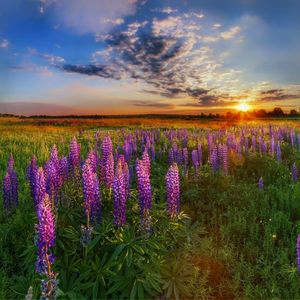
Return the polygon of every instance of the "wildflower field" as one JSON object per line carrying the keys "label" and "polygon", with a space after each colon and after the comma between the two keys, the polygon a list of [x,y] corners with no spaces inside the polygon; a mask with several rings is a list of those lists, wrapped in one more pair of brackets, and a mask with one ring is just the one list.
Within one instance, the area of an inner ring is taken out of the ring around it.
{"label": "wildflower field", "polygon": [[0,118],[0,167],[1,189],[0,222],[0,299],[160,299],[300,299],[299,271],[300,267],[300,220],[300,130],[299,121],[264,121],[240,123],[133,119],[129,120],[57,120]]}

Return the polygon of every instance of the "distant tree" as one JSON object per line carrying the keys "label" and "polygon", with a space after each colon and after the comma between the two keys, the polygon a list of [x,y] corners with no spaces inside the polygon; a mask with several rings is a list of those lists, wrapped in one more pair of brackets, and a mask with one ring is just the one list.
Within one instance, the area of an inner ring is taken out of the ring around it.
{"label": "distant tree", "polygon": [[276,117],[280,117],[284,116],[284,114],[283,110],[279,107],[275,107],[272,112],[271,115]]}
{"label": "distant tree", "polygon": [[231,112],[227,112],[226,114],[226,118],[229,119],[233,119],[234,118],[234,114]]}
{"label": "distant tree", "polygon": [[300,115],[299,112],[294,109],[293,108],[290,112],[290,116],[295,117]]}
{"label": "distant tree", "polygon": [[255,112],[255,117],[262,118],[267,117],[267,113],[266,110],[262,109],[259,110]]}

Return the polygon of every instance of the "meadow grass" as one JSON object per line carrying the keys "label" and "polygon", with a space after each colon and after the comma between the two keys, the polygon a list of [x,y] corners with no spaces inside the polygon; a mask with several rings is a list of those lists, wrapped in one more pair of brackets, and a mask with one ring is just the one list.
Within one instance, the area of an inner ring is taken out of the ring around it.
{"label": "meadow grass", "polygon": [[[80,225],[84,222],[80,206],[61,208],[56,251],[57,260],[56,264],[59,274],[59,299],[100,298],[156,298],[162,295],[167,298],[220,299],[300,299],[300,288],[296,262],[296,239],[300,229],[300,182],[294,184],[291,179],[291,166],[294,161],[300,164],[300,153],[284,144],[282,150],[283,163],[278,163],[274,158],[252,154],[242,160],[229,156],[230,174],[225,177],[220,174],[213,174],[207,164],[201,168],[199,176],[181,176],[181,209],[185,213],[177,223],[168,222],[162,212],[165,206],[164,177],[168,168],[165,157],[152,163],[152,182],[154,203],[153,214],[153,224],[159,233],[147,242],[139,241],[134,229],[138,227],[136,187],[132,189],[132,198],[129,204],[132,214],[128,217],[132,226],[128,226],[122,231],[115,231],[110,224],[112,205],[107,196],[103,195],[104,214],[102,223],[96,230],[94,244],[87,257],[83,255],[79,240]],[[119,138],[114,129],[122,127],[131,128],[162,128],[170,126],[169,121],[138,120],[81,120],[62,122],[58,120],[26,120],[2,118],[0,122],[0,179],[4,176],[9,155],[13,153],[16,171],[19,177],[20,205],[15,214],[6,217],[1,207],[0,228],[0,299],[23,299],[29,287],[33,285],[35,298],[39,293],[39,279],[34,270],[35,259],[34,228],[36,221],[28,184],[25,177],[25,170],[33,154],[37,157],[40,166],[48,159],[51,146],[56,143],[60,155],[67,155],[71,138],[76,135],[82,147],[83,158],[93,145],[94,133],[100,129],[100,139],[109,132],[115,143]],[[181,121],[172,123],[172,127],[203,128],[207,129],[226,128],[229,124],[222,122],[210,122]],[[82,195],[70,185],[66,189],[78,203],[82,202]],[[112,254],[122,262],[122,266],[111,265],[112,261],[104,256]],[[257,181],[261,175],[264,180],[264,190],[257,189]],[[118,282],[127,276],[132,278],[123,287],[118,286]],[[285,124],[297,128],[299,123],[279,121],[275,124]],[[150,262],[149,269],[144,269],[144,259],[148,254]],[[116,251],[122,245],[132,243],[132,248],[123,247]],[[146,276],[149,272],[155,277],[150,279]],[[149,289],[144,283],[151,282]],[[256,124],[266,124],[262,121]]]}

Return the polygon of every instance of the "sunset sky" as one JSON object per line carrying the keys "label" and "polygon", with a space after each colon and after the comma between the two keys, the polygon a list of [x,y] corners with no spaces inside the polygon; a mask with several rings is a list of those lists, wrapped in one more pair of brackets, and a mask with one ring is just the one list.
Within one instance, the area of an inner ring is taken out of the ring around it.
{"label": "sunset sky", "polygon": [[238,103],[247,103],[253,109],[265,108],[269,110],[279,106],[288,111],[293,108],[300,109],[300,0],[172,0],[168,1],[144,0],[0,0],[0,113],[35,114],[90,114],[175,113],[224,112],[236,109]]}

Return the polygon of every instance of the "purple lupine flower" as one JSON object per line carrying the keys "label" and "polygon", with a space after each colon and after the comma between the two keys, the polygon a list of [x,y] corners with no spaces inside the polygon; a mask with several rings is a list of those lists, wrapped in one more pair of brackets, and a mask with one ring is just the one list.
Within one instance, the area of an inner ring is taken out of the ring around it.
{"label": "purple lupine flower", "polygon": [[53,145],[50,151],[50,160],[57,169],[59,168],[59,160],[57,146],[55,145]]}
{"label": "purple lupine flower", "polygon": [[38,248],[38,255],[37,259],[36,268],[37,272],[41,274],[48,274],[49,262],[51,265],[54,261],[54,256],[49,253],[50,249],[54,246],[55,242],[55,223],[50,204],[50,200],[48,194],[46,193],[41,201],[38,206],[38,214],[37,212],[38,220],[37,230],[38,236],[37,244]]}
{"label": "purple lupine flower", "polygon": [[37,161],[35,156],[33,156],[30,163],[27,168],[26,173],[27,180],[29,180],[30,189],[31,193],[31,196],[34,198],[36,187],[36,178],[38,170],[38,168]]}
{"label": "purple lupine flower", "polygon": [[[59,191],[60,181],[60,177],[59,170],[57,167],[55,162],[51,160],[50,160],[46,163],[45,167],[46,187],[46,191],[50,198],[51,202],[52,209],[54,209],[55,205],[56,203],[57,205]],[[59,160],[58,162],[58,168],[59,166]]]}
{"label": "purple lupine flower", "polygon": [[295,143],[295,133],[294,129],[291,129],[290,132],[290,139],[292,147],[294,147]]}
{"label": "purple lupine flower", "polygon": [[228,150],[227,145],[223,145],[222,150],[222,163],[224,175],[228,175]]}
{"label": "purple lupine flower", "polygon": [[216,146],[214,146],[210,154],[210,161],[211,167],[213,171],[213,172],[217,172],[218,168],[218,151]]}
{"label": "purple lupine flower", "polygon": [[187,166],[188,164],[188,150],[186,147],[182,149],[182,156],[184,165]]}
{"label": "purple lupine flower", "polygon": [[170,148],[168,152],[168,162],[170,165],[174,163],[174,153],[172,148]]}
{"label": "purple lupine flower", "polygon": [[245,145],[244,143],[245,151],[245,155],[248,155],[249,149],[249,140],[247,135],[245,138]]}
{"label": "purple lupine flower", "polygon": [[41,284],[42,298],[45,299],[56,299],[56,294],[58,281],[56,279],[57,274],[52,271],[52,266],[55,260],[54,256],[51,252],[51,248],[55,247],[55,222],[54,217],[51,210],[49,197],[46,193],[38,206],[38,223],[36,227],[37,233],[37,245],[38,249],[37,253],[36,270],[40,275],[46,275],[47,280],[42,280]]}
{"label": "purple lupine flower", "polygon": [[107,187],[108,188],[112,188],[114,176],[114,160],[113,155],[114,154],[110,153],[106,161],[105,170],[105,183]]}
{"label": "purple lupine flower", "polygon": [[93,172],[96,173],[97,173],[98,168],[99,160],[97,153],[95,150],[90,150],[87,157],[88,160]]}
{"label": "purple lupine flower", "polygon": [[80,177],[80,169],[81,159],[80,154],[81,148],[77,141],[76,137],[73,137],[70,144],[70,150],[68,158],[68,170],[69,170],[68,174],[74,178],[77,179]]}
{"label": "purple lupine flower", "polygon": [[276,150],[276,153],[277,161],[280,162],[282,161],[282,156],[281,158],[282,155],[280,143],[278,142]]}
{"label": "purple lupine flower", "polygon": [[111,153],[113,152],[113,146],[112,141],[110,136],[108,136],[104,138],[102,144],[102,158],[104,158],[105,163]]}
{"label": "purple lupine flower", "polygon": [[8,213],[12,210],[13,204],[13,200],[11,194],[11,184],[10,177],[8,173],[5,174],[2,185],[3,189],[3,207],[6,212],[7,213]]}
{"label": "purple lupine flower", "polygon": [[273,157],[275,153],[275,140],[273,136],[272,137],[270,141],[270,153]]}
{"label": "purple lupine flower", "polygon": [[201,168],[202,162],[202,155],[203,157],[202,152],[202,148],[201,144],[198,144],[197,148],[198,156],[199,165]]}
{"label": "purple lupine flower", "polygon": [[174,217],[179,213],[180,199],[180,191],[179,174],[178,167],[176,163],[172,164],[174,165],[171,165],[166,175],[166,181],[167,201],[167,210],[170,217]]}
{"label": "purple lupine flower", "polygon": [[152,203],[152,196],[150,178],[148,171],[145,166],[143,161],[137,159],[136,166],[137,180],[137,184],[139,196],[139,201],[141,218],[141,222],[142,230],[143,230],[149,233],[151,224],[150,215],[150,211]]}
{"label": "purple lupine flower", "polygon": [[145,150],[142,155],[142,160],[146,170],[147,170],[147,172],[149,175],[150,177],[151,171],[151,164],[150,159],[148,153],[149,152]]}
{"label": "purple lupine flower", "polygon": [[199,160],[198,151],[196,150],[192,150],[192,155],[191,153],[193,165],[197,174],[198,170],[200,163],[199,165],[199,161],[198,158]]}
{"label": "purple lupine flower", "polygon": [[122,163],[119,159],[117,166],[116,171],[114,178],[113,185],[114,208],[114,213],[113,211],[114,219],[114,225],[121,227],[125,224],[126,220],[126,190],[122,165]]}
{"label": "purple lupine flower", "polygon": [[177,163],[181,165],[183,162],[183,153],[181,148],[178,148],[176,158]]}
{"label": "purple lupine flower", "polygon": [[17,174],[14,169],[14,162],[13,157],[11,154],[8,164],[7,172],[3,180],[3,206],[6,212],[9,213],[13,211],[18,205],[18,179]]}
{"label": "purple lupine flower", "polygon": [[292,167],[292,178],[294,183],[295,183],[297,182],[299,177],[298,170],[296,163],[294,163]]}
{"label": "purple lupine flower", "polygon": [[151,147],[151,157],[153,161],[156,159],[156,155],[154,143],[153,143]]}
{"label": "purple lupine flower", "polygon": [[68,176],[68,161],[66,157],[65,156],[61,158],[59,162],[59,170],[60,182],[59,186],[62,187],[63,183],[67,180]]}
{"label": "purple lupine flower", "polygon": [[262,177],[260,177],[258,183],[258,187],[259,189],[263,189],[264,187],[264,182]]}
{"label": "purple lupine flower", "polygon": [[299,274],[300,272],[300,234],[298,234],[297,239],[296,247],[297,257],[297,268]]}
{"label": "purple lupine flower", "polygon": [[[112,155],[113,151],[113,145],[110,136],[108,136],[104,138],[102,144],[102,156],[100,162],[100,179],[102,183],[104,181],[106,184],[107,186],[107,176],[109,177],[112,175],[110,174],[106,174],[107,170],[109,170],[111,174],[111,168],[109,168],[107,169],[108,164],[112,164],[108,162],[110,155]],[[112,185],[113,177],[109,179],[110,184],[109,182],[110,188]]]}
{"label": "purple lupine flower", "polygon": [[99,181],[96,173],[93,174],[92,167],[89,163],[88,159],[83,166],[82,175],[83,185],[84,203],[84,207],[85,215],[87,219],[87,228],[90,224],[90,221],[93,222],[97,220],[100,221],[101,209],[101,199],[99,187]]}
{"label": "purple lupine flower", "polygon": [[7,168],[7,172],[10,173],[14,171],[14,159],[12,154],[10,154],[10,155]]}
{"label": "purple lupine flower", "polygon": [[254,152],[256,152],[256,137],[254,134],[252,137],[251,145],[253,153]]}
{"label": "purple lupine flower", "polygon": [[44,197],[46,193],[46,185],[44,173],[43,168],[39,168],[37,173],[36,178],[35,191],[33,199],[34,199],[34,204],[37,211],[38,211],[38,206]]}
{"label": "purple lupine flower", "polygon": [[126,199],[128,200],[130,196],[130,174],[128,166],[129,165],[125,162],[123,166],[123,172],[125,188]]}

